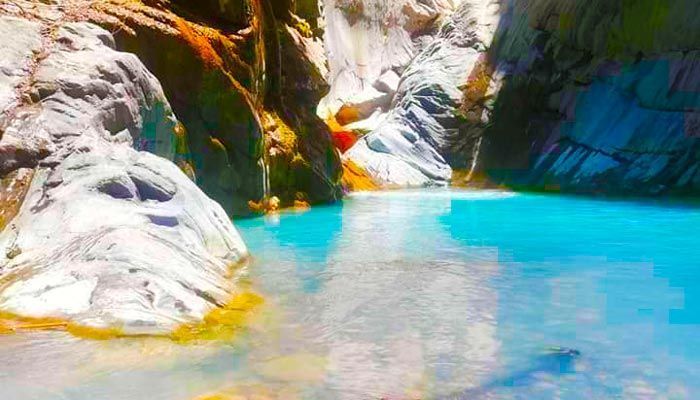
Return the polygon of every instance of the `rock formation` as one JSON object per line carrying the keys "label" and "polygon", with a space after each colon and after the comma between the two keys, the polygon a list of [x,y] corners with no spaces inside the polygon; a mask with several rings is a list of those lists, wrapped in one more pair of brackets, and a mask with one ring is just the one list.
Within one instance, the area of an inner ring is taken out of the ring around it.
{"label": "rock formation", "polygon": [[[430,40],[440,24],[440,19],[454,10],[458,1],[450,0],[427,1],[423,0],[324,0],[325,42],[329,60],[329,76],[330,90],[319,106],[319,114],[326,120],[337,119],[340,126],[368,119],[374,114],[386,112],[398,87],[399,77],[411,61]],[[371,128],[380,118],[375,117],[358,126]]]}
{"label": "rock formation", "polygon": [[492,53],[501,87],[497,95],[490,127],[485,130],[480,165],[480,172],[494,182],[520,188],[592,193],[657,195],[664,194],[697,194],[700,184],[698,149],[698,113],[700,109],[699,50],[698,23],[693,17],[700,9],[696,1],[561,1],[539,0],[535,1],[516,1],[503,10],[499,31]]}
{"label": "rock formation", "polygon": [[[361,126],[371,128],[345,155],[383,186],[415,186],[455,184],[501,184],[515,188],[600,193],[657,195],[696,193],[698,188],[697,121],[699,84],[696,78],[698,42],[695,36],[678,34],[697,31],[697,25],[689,16],[699,7],[692,1],[670,3],[652,0],[638,2],[527,1],[493,1],[463,1],[454,13],[440,21],[438,33],[431,36],[403,70],[389,106],[381,105],[381,117]],[[365,103],[349,99],[340,107],[333,124],[366,117]],[[357,1],[345,11],[354,10],[355,20],[362,21],[372,1]],[[399,52],[371,65],[404,64],[407,52]],[[340,87],[352,80],[341,66],[336,68]],[[347,36],[352,29],[339,24]],[[343,129],[357,128],[357,121]]]}
{"label": "rock formation", "polygon": [[[486,64],[486,50],[496,29],[498,9],[495,1],[464,1],[457,11],[447,18],[434,38],[411,61],[403,73],[390,110],[383,122],[360,140],[345,156],[363,168],[383,186],[416,186],[445,185],[450,181],[453,167],[464,169],[471,165],[470,159],[477,141],[460,130],[465,118],[460,112],[463,94],[461,88],[464,84],[473,84],[467,79]],[[477,115],[475,120],[480,121],[482,115]]]}
{"label": "rock formation", "polygon": [[0,237],[0,309],[23,316],[65,318],[90,327],[119,327],[126,333],[163,333],[182,323],[198,320],[209,310],[228,301],[236,286],[230,278],[234,267],[247,256],[245,247],[222,208],[210,199],[171,161],[178,161],[179,130],[177,122],[157,80],[134,55],[115,51],[111,33],[86,22],[70,22],[70,10],[40,5],[41,18],[0,16],[0,38],[2,45],[0,163],[4,177],[0,204],[13,203],[12,214],[4,217]]}
{"label": "rock formation", "polygon": [[328,129],[312,111],[325,92],[324,69],[323,53],[311,27],[294,14],[295,7],[292,3],[267,0],[204,1],[200,2],[146,0],[142,2],[123,0],[105,0],[91,3],[91,20],[115,31],[117,48],[136,54],[161,82],[175,112],[184,126],[198,185],[232,216],[249,215],[248,201],[258,202],[265,197],[278,196],[286,206],[299,197],[315,202],[329,202],[340,198],[340,161],[331,143]]}
{"label": "rock formation", "polygon": [[201,318],[208,310],[225,304],[235,290],[235,265],[246,257],[246,249],[229,220],[257,209],[337,200],[345,190],[456,184],[498,184],[515,188],[614,194],[697,194],[700,184],[700,52],[695,15],[700,7],[695,1],[461,0],[324,0],[322,10],[313,0],[99,0],[12,1],[0,6],[0,310],[23,315],[66,318],[91,327],[121,326],[127,333],[159,333]]}

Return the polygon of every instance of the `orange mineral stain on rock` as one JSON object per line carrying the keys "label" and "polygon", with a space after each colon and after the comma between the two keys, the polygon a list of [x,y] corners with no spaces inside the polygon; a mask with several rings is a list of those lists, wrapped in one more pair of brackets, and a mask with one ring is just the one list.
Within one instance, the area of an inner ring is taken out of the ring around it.
{"label": "orange mineral stain on rock", "polygon": [[14,329],[6,325],[2,322],[0,320],[0,335],[14,333]]}
{"label": "orange mineral stain on rock", "polygon": [[343,188],[347,191],[368,191],[377,190],[381,187],[368,175],[366,171],[351,160],[344,160],[342,165],[343,167],[343,173],[342,182]]}
{"label": "orange mineral stain on rock", "polygon": [[334,115],[329,115],[323,118],[323,120],[328,127],[331,132],[338,132],[343,131],[345,130],[341,124],[337,121]]}
{"label": "orange mineral stain on rock", "polygon": [[486,57],[482,55],[477,62],[470,74],[467,81],[466,85],[462,88],[463,92],[463,97],[460,111],[465,120],[472,123],[480,123],[482,119],[482,115],[484,111],[484,100],[489,89],[493,74],[493,68]]}
{"label": "orange mineral stain on rock", "polygon": [[311,208],[310,207],[309,203],[303,200],[294,200],[294,207],[295,209],[304,210]]}
{"label": "orange mineral stain on rock", "polygon": [[83,326],[73,322],[68,321],[62,318],[50,317],[31,317],[23,316],[12,313],[0,311],[0,333],[15,333],[23,331],[51,330],[68,332],[74,336],[85,339],[100,340],[110,339],[128,336],[123,330],[117,327],[112,327],[100,328]]}
{"label": "orange mineral stain on rock", "polygon": [[33,176],[33,170],[25,169],[19,169],[8,174],[0,179],[0,232],[4,229],[7,224],[12,220],[19,210],[29,187]]}
{"label": "orange mineral stain on rock", "polygon": [[100,340],[108,340],[128,336],[122,329],[117,327],[97,328],[83,326],[73,323],[67,323],[65,330],[74,336],[85,339]]}
{"label": "orange mineral stain on rock", "polygon": [[191,27],[188,22],[180,18],[176,18],[176,26],[182,37],[196,52],[199,56],[209,67],[220,68],[223,64],[223,60],[217,53],[212,46],[207,36]]}
{"label": "orange mineral stain on rock", "polygon": [[261,200],[262,201],[257,202],[252,200],[248,201],[248,206],[251,211],[257,213],[264,214],[277,212],[280,208],[280,199],[276,196],[272,196]]}
{"label": "orange mineral stain on rock", "polygon": [[335,116],[335,120],[341,125],[344,126],[357,121],[361,119],[361,116],[359,111],[356,107],[348,105],[343,105],[338,111]]}
{"label": "orange mineral stain on rock", "polygon": [[148,335],[128,334],[121,328],[117,326],[109,327],[91,327],[78,324],[61,318],[49,317],[27,317],[8,312],[0,311],[0,334],[8,334],[24,331],[47,330],[63,331],[79,338],[95,340],[103,340],[132,337],[168,338],[178,343],[188,343],[204,341],[229,341],[234,339],[244,330],[256,311],[264,302],[263,297],[251,292],[244,292],[234,296],[227,304],[222,307],[213,309],[199,322],[181,325],[169,334],[157,335]]}
{"label": "orange mineral stain on rock", "polygon": [[235,387],[228,388],[215,392],[196,397],[194,400],[296,400],[302,398],[299,390],[294,388],[288,388],[272,389],[259,384],[250,384],[246,385],[239,385]]}

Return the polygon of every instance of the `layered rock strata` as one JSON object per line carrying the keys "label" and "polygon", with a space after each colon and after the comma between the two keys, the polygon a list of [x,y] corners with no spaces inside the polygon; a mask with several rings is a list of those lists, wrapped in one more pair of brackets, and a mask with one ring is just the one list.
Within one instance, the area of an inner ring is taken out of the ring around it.
{"label": "layered rock strata", "polygon": [[[467,131],[464,126],[471,121],[479,123],[488,117],[479,112],[472,115],[461,111],[464,85],[480,84],[478,75],[488,67],[487,50],[497,26],[499,7],[496,1],[464,1],[454,13],[443,22],[437,33],[410,62],[402,74],[390,108],[382,122],[358,141],[345,157],[364,169],[382,186],[442,186],[450,183],[453,168],[471,169],[474,149],[479,144],[479,137]],[[483,98],[488,87],[488,79],[479,94]]]}
{"label": "layered rock strata", "polygon": [[82,325],[101,328],[117,327],[125,333],[164,333],[181,324],[201,319],[208,311],[226,302],[235,290],[234,267],[246,257],[246,249],[223,209],[206,196],[174,162],[186,160],[176,119],[158,81],[134,55],[117,51],[110,32],[86,22],[71,22],[70,9],[48,5],[34,5],[43,18],[0,16],[0,35],[3,56],[0,71],[1,113],[0,164],[4,178],[0,194],[0,205],[12,204],[0,232],[0,310],[23,316],[67,319]]}

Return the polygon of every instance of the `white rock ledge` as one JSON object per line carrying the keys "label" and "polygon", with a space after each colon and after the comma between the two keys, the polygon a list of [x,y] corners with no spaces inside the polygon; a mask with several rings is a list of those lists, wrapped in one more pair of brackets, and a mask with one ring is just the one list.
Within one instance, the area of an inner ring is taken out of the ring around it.
{"label": "white rock ledge", "polygon": [[[11,50],[0,70],[3,101],[1,105],[4,134],[0,142],[0,164],[5,168],[35,168],[34,178],[18,214],[0,234],[0,310],[25,316],[64,318],[89,327],[121,327],[126,333],[153,334],[168,332],[180,324],[199,320],[211,309],[226,302],[237,288],[230,269],[247,258],[247,249],[223,209],[203,193],[171,160],[175,155],[173,130],[176,120],[157,80],[152,76],[134,55],[114,51],[110,33],[86,22],[47,27],[54,30],[54,42],[41,45],[41,24],[0,16],[0,32],[11,29],[29,45],[22,48],[0,45],[0,55]],[[22,103],[15,94],[24,82],[32,82],[27,88],[32,100]],[[133,143],[167,158],[133,148]],[[28,151],[41,145],[45,154]],[[0,41],[15,39],[2,35]]]}

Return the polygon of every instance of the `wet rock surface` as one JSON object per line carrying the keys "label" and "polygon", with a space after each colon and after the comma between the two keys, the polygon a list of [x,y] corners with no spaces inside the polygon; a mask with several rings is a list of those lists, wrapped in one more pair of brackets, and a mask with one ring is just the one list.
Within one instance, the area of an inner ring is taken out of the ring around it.
{"label": "wet rock surface", "polygon": [[[196,3],[183,1],[137,2],[106,0],[92,5],[96,13],[92,20],[117,31],[116,42],[119,49],[135,53],[163,84],[164,90],[186,130],[186,139],[198,185],[209,195],[221,204],[230,216],[250,215],[249,201],[258,202],[266,197],[277,196],[287,205],[293,204],[298,192],[313,203],[334,201],[340,197],[340,161],[331,144],[328,130],[313,111],[325,89],[325,57],[309,24],[292,13],[298,9],[307,14],[311,11],[310,4],[285,2],[244,0]],[[266,114],[275,114],[293,134],[296,146],[288,152],[279,151],[273,128],[266,121]],[[153,51],[154,42],[159,50]]]}

